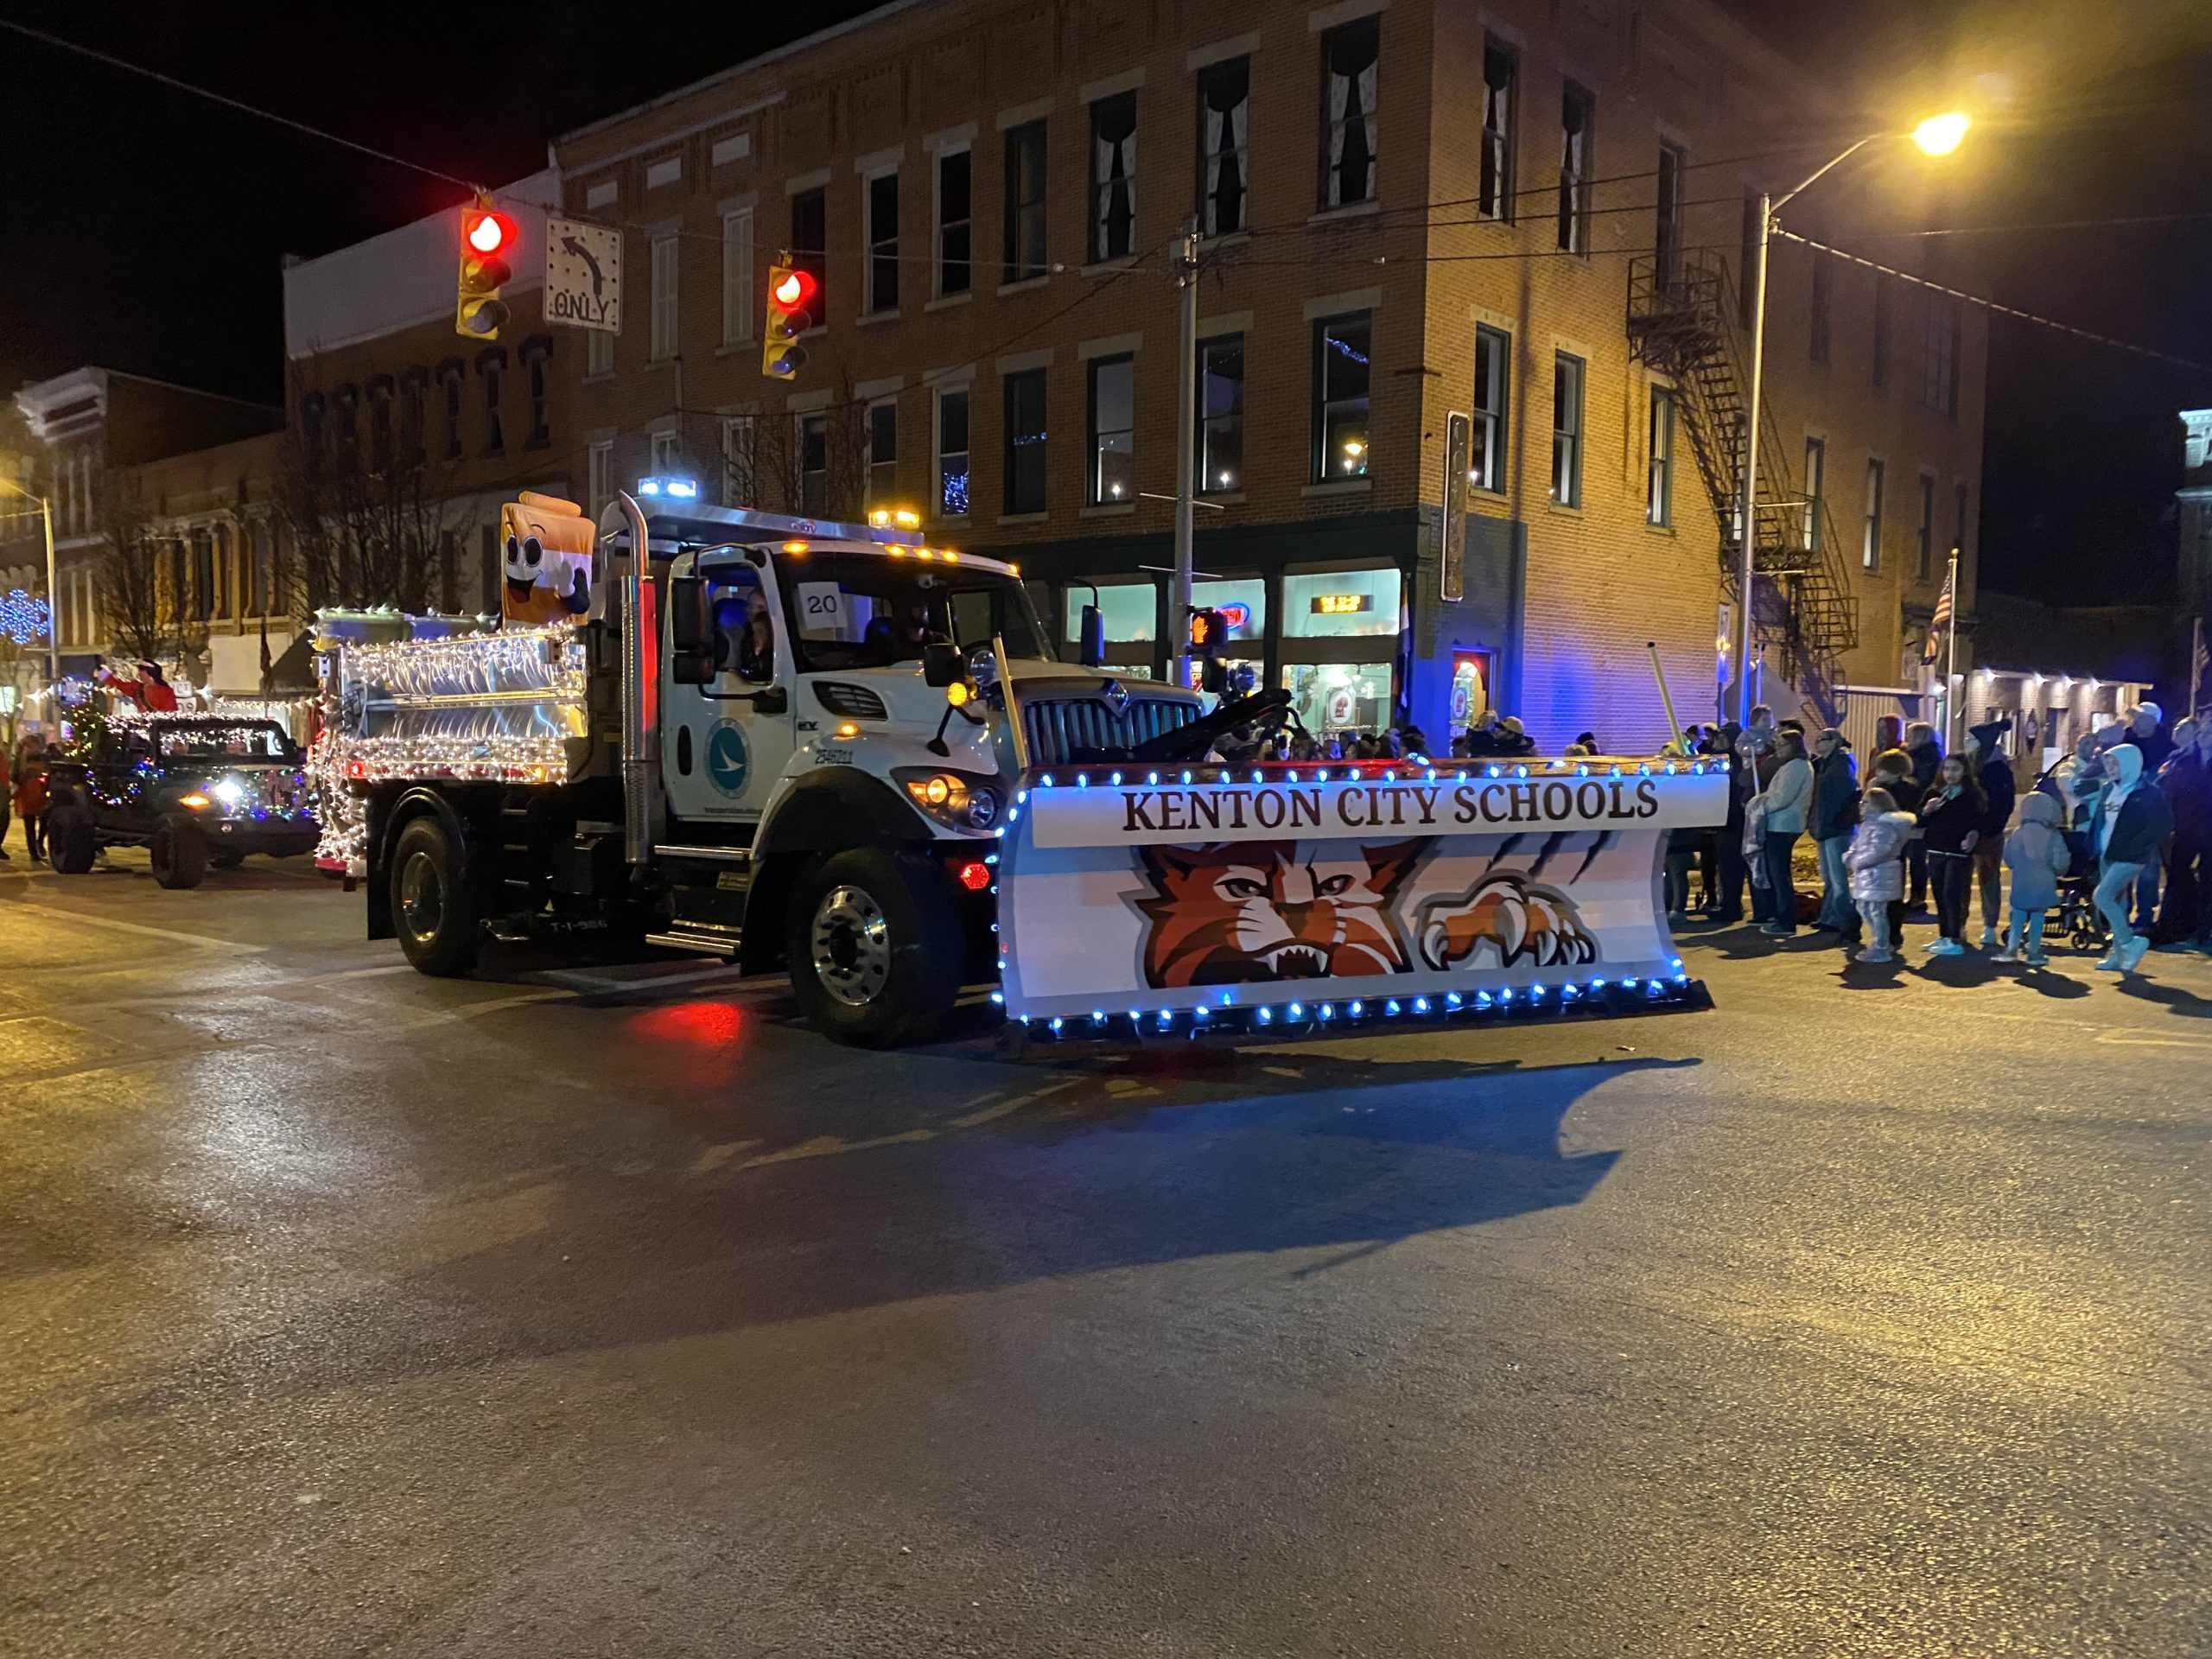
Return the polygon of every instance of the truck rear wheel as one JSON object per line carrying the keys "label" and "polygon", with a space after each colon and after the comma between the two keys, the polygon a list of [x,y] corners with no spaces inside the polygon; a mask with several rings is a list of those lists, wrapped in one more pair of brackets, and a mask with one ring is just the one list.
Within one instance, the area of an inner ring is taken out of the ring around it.
{"label": "truck rear wheel", "polygon": [[155,831],[149,848],[152,873],[158,885],[166,889],[187,889],[198,887],[205,876],[208,850],[204,838],[194,826],[172,821],[164,821]]}
{"label": "truck rear wheel", "polygon": [[416,970],[434,977],[467,975],[476,963],[480,940],[480,917],[461,855],[443,825],[433,817],[420,817],[407,823],[400,832],[390,865],[390,913],[404,953]]}
{"label": "truck rear wheel", "polygon": [[962,976],[964,937],[947,875],[934,865],[876,849],[857,849],[832,855],[799,882],[793,894],[787,925],[787,961],[796,997],[812,1023],[835,1040],[859,1046],[888,1048],[923,1040],[939,1026],[957,999]]}
{"label": "truck rear wheel", "polygon": [[87,873],[93,864],[96,849],[92,819],[82,808],[73,802],[60,802],[50,807],[47,815],[48,858],[55,873],[75,875]]}

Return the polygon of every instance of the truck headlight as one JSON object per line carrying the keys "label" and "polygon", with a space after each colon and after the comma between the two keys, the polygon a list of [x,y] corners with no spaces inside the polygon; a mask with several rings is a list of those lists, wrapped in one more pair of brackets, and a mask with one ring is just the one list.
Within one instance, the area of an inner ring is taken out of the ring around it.
{"label": "truck headlight", "polygon": [[207,793],[227,811],[236,812],[248,799],[250,792],[246,785],[238,779],[227,777],[218,781],[210,787]]}
{"label": "truck headlight", "polygon": [[897,772],[898,780],[915,805],[932,820],[957,830],[986,830],[997,821],[1001,804],[998,790],[988,783],[946,771],[915,770]]}

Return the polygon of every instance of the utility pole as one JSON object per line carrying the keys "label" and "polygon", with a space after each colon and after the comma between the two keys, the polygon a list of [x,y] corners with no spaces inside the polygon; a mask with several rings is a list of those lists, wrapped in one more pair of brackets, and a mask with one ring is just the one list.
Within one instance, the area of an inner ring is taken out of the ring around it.
{"label": "utility pole", "polygon": [[1951,600],[1951,610],[1946,640],[1947,651],[1944,693],[1945,720],[1944,748],[1947,753],[1956,747],[1957,710],[1956,643],[1961,606],[1957,579],[1961,549],[1955,544],[1949,559],[1948,590]]}
{"label": "utility pole", "polygon": [[1187,688],[1191,684],[1189,622],[1193,594],[1196,440],[1198,260],[1198,222],[1195,213],[1185,220],[1178,257],[1179,313],[1179,379],[1177,484],[1173,535],[1174,564],[1171,605],[1172,626],[1175,629],[1173,658],[1176,685]]}
{"label": "utility pole", "polygon": [[1754,269],[1748,274],[1752,285],[1751,367],[1738,499],[1740,647],[1738,661],[1736,718],[1748,728],[1752,704],[1751,672],[1755,647],[1754,583],[1757,537],[1757,473],[1763,395],[1764,340],[1766,305],[1768,260],[1773,212],[1770,195],[1763,191],[1758,204],[1758,225]]}

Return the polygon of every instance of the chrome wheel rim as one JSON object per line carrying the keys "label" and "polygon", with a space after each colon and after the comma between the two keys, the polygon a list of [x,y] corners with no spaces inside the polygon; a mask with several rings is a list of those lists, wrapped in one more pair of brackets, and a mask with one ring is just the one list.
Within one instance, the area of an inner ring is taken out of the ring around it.
{"label": "chrome wheel rim", "polygon": [[434,861],[426,854],[419,851],[410,855],[402,870],[399,888],[399,906],[402,923],[412,941],[423,945],[435,940],[442,918],[442,884]]}
{"label": "chrome wheel rim", "polygon": [[864,1007],[880,995],[888,980],[892,962],[890,929],[880,906],[864,889],[842,884],[827,892],[818,906],[811,925],[811,962],[816,978],[830,996],[847,1007]]}

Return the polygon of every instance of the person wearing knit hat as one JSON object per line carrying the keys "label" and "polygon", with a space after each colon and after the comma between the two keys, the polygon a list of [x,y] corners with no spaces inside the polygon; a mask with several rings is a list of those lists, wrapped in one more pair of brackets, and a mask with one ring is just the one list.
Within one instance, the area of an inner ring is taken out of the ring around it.
{"label": "person wearing knit hat", "polygon": [[2003,919],[2004,842],[2018,797],[2017,783],[2000,740],[2012,724],[2007,717],[1969,728],[1971,760],[1987,804],[1972,857],[1972,867],[1980,893],[1983,924],[1980,943],[1986,950],[1999,944],[2000,924]]}

